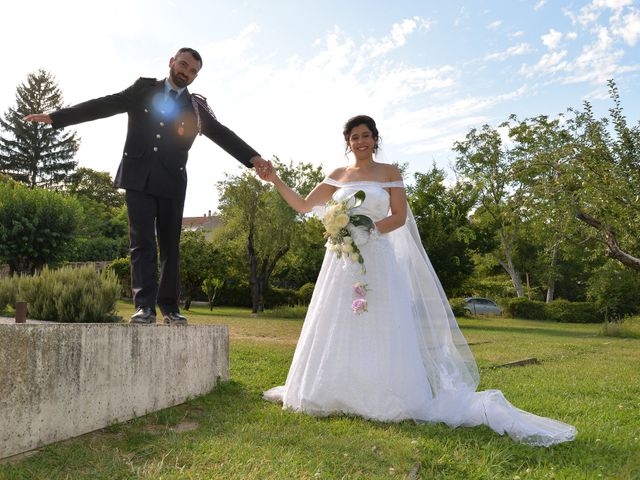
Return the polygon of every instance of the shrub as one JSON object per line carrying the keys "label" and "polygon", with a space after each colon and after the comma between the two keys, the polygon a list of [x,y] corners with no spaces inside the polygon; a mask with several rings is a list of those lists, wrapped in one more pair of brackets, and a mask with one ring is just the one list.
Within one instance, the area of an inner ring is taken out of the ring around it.
{"label": "shrub", "polygon": [[464,298],[452,298],[448,300],[452,310],[455,317],[462,317],[467,316],[467,310],[465,309],[466,303]]}
{"label": "shrub", "polygon": [[597,308],[594,304],[587,302],[571,302],[561,299],[557,299],[545,305],[546,318],[559,322],[570,323],[600,323],[604,318],[599,313]]}
{"label": "shrub", "polygon": [[265,293],[264,298],[264,308],[271,308],[285,305],[290,306],[294,306],[300,303],[297,290],[274,287],[269,287]]}
{"label": "shrub", "polygon": [[16,293],[16,282],[10,277],[6,277],[4,278],[0,278],[0,311],[5,309],[9,305],[14,307],[16,299],[15,297]]}
{"label": "shrub", "polygon": [[119,289],[118,280],[113,272],[107,269],[102,272],[97,272],[94,267],[87,266],[79,268],[72,268],[66,267],[56,270],[50,270],[45,267],[40,274],[32,276],[23,275],[12,279],[17,285],[16,300],[26,301],[28,305],[28,314],[30,318],[35,319],[71,323],[104,322],[115,321],[114,315]]}
{"label": "shrub", "polygon": [[619,321],[613,322],[606,321],[602,324],[599,335],[604,336],[624,338],[640,338],[640,316],[636,316],[634,317],[626,317]]}
{"label": "shrub", "polygon": [[523,297],[517,298],[505,299],[504,306],[506,313],[513,318],[530,319],[546,319],[545,302],[530,300]]}
{"label": "shrub", "polygon": [[128,298],[132,297],[131,276],[131,267],[129,258],[119,258],[112,261],[108,268],[113,272],[118,280],[120,287],[120,296]]}
{"label": "shrub", "polygon": [[298,297],[300,302],[306,305],[310,303],[315,287],[314,283],[309,282],[303,285],[298,291]]}
{"label": "shrub", "polygon": [[588,282],[587,296],[597,307],[607,319],[614,319],[640,313],[640,273],[624,267],[612,262],[608,262],[591,276]]}

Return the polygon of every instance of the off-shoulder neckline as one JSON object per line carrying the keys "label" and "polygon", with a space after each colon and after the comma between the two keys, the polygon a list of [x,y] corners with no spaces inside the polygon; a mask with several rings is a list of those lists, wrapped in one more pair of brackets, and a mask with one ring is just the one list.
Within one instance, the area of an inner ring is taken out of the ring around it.
{"label": "off-shoulder neckline", "polygon": [[369,180],[362,180],[350,181],[344,182],[335,180],[327,176],[322,182],[333,186],[340,187],[358,185],[378,185],[384,187],[393,187],[404,188],[404,184],[403,181],[396,181],[384,182]]}

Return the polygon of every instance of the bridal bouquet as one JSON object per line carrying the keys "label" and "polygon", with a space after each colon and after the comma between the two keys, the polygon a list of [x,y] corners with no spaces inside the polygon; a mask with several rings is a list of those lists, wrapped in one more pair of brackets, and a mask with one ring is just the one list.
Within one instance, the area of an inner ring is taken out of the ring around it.
{"label": "bridal bouquet", "polygon": [[338,258],[344,257],[355,263],[360,263],[363,274],[365,272],[364,261],[359,248],[368,240],[370,229],[374,226],[372,221],[368,216],[352,213],[354,209],[361,205],[366,196],[364,191],[360,190],[339,202],[330,201],[320,216],[326,230],[325,235],[330,245],[329,249],[334,252]]}

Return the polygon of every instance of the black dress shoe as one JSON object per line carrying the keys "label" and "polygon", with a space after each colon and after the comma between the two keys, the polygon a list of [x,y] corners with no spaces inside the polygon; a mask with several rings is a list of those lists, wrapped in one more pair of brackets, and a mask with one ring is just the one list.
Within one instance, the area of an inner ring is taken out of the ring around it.
{"label": "black dress shoe", "polygon": [[164,323],[168,325],[187,325],[187,318],[182,315],[178,312],[164,313]]}
{"label": "black dress shoe", "polygon": [[152,324],[156,323],[156,316],[155,312],[152,308],[148,307],[140,306],[136,311],[131,318],[130,323],[137,324]]}

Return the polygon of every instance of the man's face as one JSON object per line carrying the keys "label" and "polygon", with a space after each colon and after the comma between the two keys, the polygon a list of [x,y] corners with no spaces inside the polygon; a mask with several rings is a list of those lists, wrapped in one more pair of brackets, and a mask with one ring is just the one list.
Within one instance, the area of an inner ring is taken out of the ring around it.
{"label": "man's face", "polygon": [[201,67],[200,62],[193,57],[189,52],[181,52],[176,57],[172,57],[169,64],[170,68],[170,78],[174,85],[179,88],[183,88],[191,84],[195,79]]}

